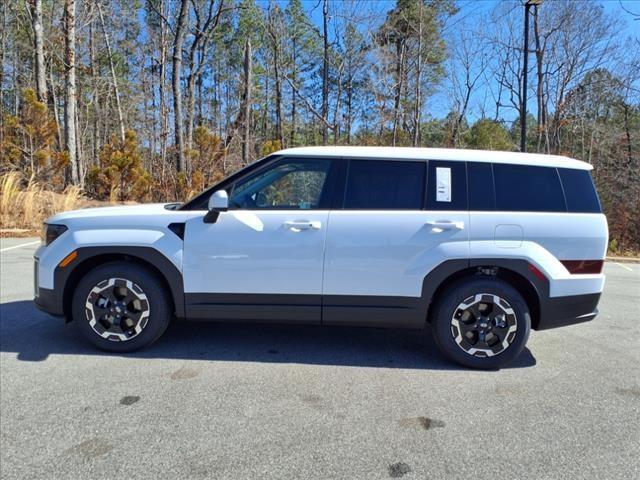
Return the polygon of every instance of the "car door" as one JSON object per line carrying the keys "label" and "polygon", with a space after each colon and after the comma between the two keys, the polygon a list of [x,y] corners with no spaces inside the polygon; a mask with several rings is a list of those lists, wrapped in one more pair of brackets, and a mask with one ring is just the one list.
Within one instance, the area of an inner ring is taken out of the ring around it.
{"label": "car door", "polygon": [[186,222],[184,244],[183,270],[187,316],[193,318],[267,320],[320,323],[323,260],[328,216],[333,184],[332,159],[290,158],[285,157],[268,164],[263,168],[236,181],[229,189],[229,211],[221,213],[215,223],[204,223],[202,216]]}
{"label": "car door", "polygon": [[323,293],[323,324],[356,324],[415,327],[423,325],[427,312],[421,297],[424,278],[435,267],[449,259],[468,259],[469,245],[465,166],[462,162],[430,162],[427,175],[427,161],[351,159],[349,163],[342,209],[332,210],[329,217],[329,229],[326,248]]}

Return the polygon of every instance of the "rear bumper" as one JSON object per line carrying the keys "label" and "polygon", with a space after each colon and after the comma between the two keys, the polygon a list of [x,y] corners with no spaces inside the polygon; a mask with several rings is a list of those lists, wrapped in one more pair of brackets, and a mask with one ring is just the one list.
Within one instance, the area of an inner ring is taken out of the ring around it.
{"label": "rear bumper", "polygon": [[565,326],[584,322],[592,320],[598,314],[597,305],[600,299],[601,293],[592,293],[594,294],[576,295],[557,297],[550,297],[541,303],[540,319],[535,330],[543,330]]}

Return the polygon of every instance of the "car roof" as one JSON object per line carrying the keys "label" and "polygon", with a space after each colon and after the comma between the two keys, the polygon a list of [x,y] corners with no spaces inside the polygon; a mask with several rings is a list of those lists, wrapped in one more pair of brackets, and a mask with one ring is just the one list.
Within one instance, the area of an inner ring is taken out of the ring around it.
{"label": "car roof", "polygon": [[400,160],[404,159],[421,160],[464,161],[484,162],[541,166],[579,169],[584,170],[592,170],[592,165],[582,161],[563,156],[529,153],[459,149],[396,147],[356,146],[315,146],[311,147],[299,147],[286,149],[275,152],[273,154],[300,157],[343,157],[388,160]]}

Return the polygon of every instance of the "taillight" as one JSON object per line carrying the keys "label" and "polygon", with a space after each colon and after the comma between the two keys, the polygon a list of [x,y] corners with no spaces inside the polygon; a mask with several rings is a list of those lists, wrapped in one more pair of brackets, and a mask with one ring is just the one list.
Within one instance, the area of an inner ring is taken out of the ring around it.
{"label": "taillight", "polygon": [[601,273],[604,265],[604,260],[562,260],[561,262],[566,269],[572,274],[596,274]]}

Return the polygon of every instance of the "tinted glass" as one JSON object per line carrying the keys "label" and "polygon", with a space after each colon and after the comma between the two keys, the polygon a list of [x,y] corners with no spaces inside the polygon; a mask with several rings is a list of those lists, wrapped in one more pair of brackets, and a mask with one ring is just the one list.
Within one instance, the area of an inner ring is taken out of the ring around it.
{"label": "tinted glass", "polygon": [[427,210],[467,210],[466,166],[465,162],[429,161],[429,169],[427,193]]}
{"label": "tinted glass", "polygon": [[562,182],[568,210],[569,212],[584,213],[601,213],[601,207],[593,181],[589,171],[584,170],[566,169],[558,169]]}
{"label": "tinted glass", "polygon": [[495,210],[495,195],[493,179],[492,166],[490,163],[476,163],[468,162],[467,167],[468,190],[469,200],[469,210],[482,211],[490,211]]}
{"label": "tinted glass", "polygon": [[235,186],[229,200],[230,208],[251,209],[308,209],[321,208],[321,200],[331,164],[330,160],[286,160],[238,182]]}
{"label": "tinted glass", "polygon": [[351,160],[348,173],[344,205],[344,209],[382,209],[417,210],[422,208],[426,165],[422,162],[382,161]]}
{"label": "tinted glass", "polygon": [[566,212],[566,207],[560,179],[556,168],[520,165],[493,164],[496,201],[496,209],[504,211],[555,212]]}

